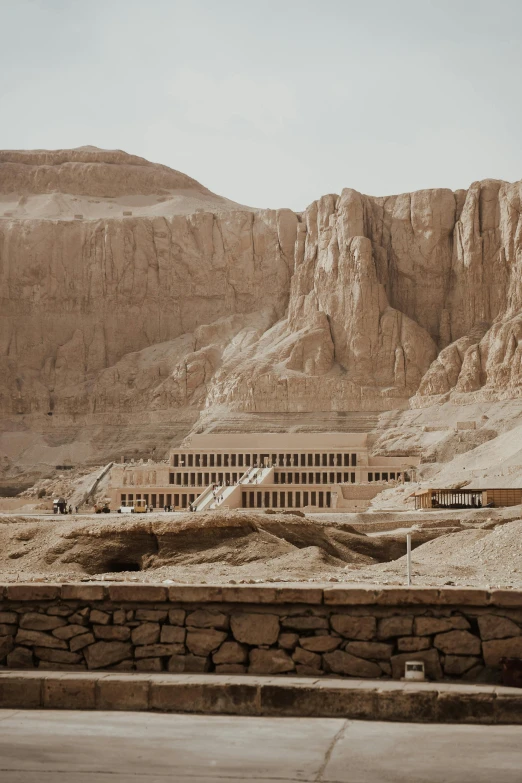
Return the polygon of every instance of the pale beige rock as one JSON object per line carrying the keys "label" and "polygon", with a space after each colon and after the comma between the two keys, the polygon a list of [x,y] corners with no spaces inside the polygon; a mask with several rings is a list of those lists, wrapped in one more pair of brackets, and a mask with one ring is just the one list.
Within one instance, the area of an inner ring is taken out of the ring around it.
{"label": "pale beige rock", "polygon": [[[164,452],[171,440],[188,434],[202,411],[206,421],[244,415],[403,410],[448,402],[467,405],[522,398],[521,184],[486,180],[459,191],[436,189],[388,197],[366,197],[349,188],[320,198],[299,215],[287,210],[252,210],[217,196],[184,174],[125,153],[86,147],[74,150],[0,152],[0,273],[4,293],[0,342],[0,433],[1,471],[16,477],[18,466],[37,471],[71,457],[75,463],[109,461],[132,441],[139,455]],[[118,436],[105,437],[116,425]]]}
{"label": "pale beige rock", "polygon": [[72,150],[36,151],[16,150],[0,151],[1,192],[26,194],[62,192],[71,194],[108,197],[132,194],[156,194],[162,191],[194,188],[202,193],[210,193],[190,177],[160,165],[150,163],[144,159],[118,150],[104,150],[94,147],[83,147]]}
{"label": "pale beige rock", "polygon": [[[31,193],[49,193],[46,204],[54,203],[56,189],[98,197],[104,210],[96,220],[42,219],[30,216],[30,202],[19,212],[24,221],[2,220],[0,243],[3,278],[12,289],[36,268],[43,274],[36,284],[42,295],[29,297],[34,307],[22,319],[16,293],[0,346],[0,368],[4,371],[15,364],[24,374],[24,393],[20,396],[14,376],[6,379],[0,401],[2,411],[66,414],[90,414],[177,409],[189,406],[202,407],[209,383],[232,339],[241,352],[285,314],[298,218],[288,210],[254,212],[215,196],[185,175],[122,153],[77,151],[52,153],[6,153],[0,157],[0,188],[24,194],[31,203]],[[158,194],[153,210],[123,220],[101,196],[140,194],[145,198]],[[17,333],[15,354],[6,359],[3,349]],[[66,317],[58,290],[68,290],[69,305]],[[172,206],[171,189],[179,191],[175,198],[180,210]],[[80,306],[79,301],[89,301],[89,307]],[[30,336],[38,331],[37,343]]]}
{"label": "pale beige rock", "polygon": [[[3,190],[25,194],[16,216],[26,219],[23,233],[17,220],[4,220],[7,274],[11,289],[42,262],[55,291],[74,286],[71,302],[87,297],[93,308],[56,323],[53,295],[30,296],[34,314],[21,316],[16,304],[9,313],[5,341],[10,351],[4,409],[16,412],[92,413],[177,408],[224,402],[241,410],[324,409],[350,405],[360,407],[374,397],[373,408],[399,406],[417,387],[440,346],[468,337],[478,323],[490,323],[506,306],[510,269],[513,264],[519,188],[494,182],[477,183],[466,193],[427,191],[375,200],[347,189],[339,196],[326,196],[310,206],[301,221],[290,210],[252,212],[227,203],[184,175],[124,153],[83,149],[53,152],[5,152],[0,158]],[[186,216],[160,213],[122,220],[47,221],[31,217],[30,204],[33,192],[54,203],[52,193],[87,195],[103,200],[106,196],[166,194],[179,190],[210,201],[208,211]],[[440,393],[457,384],[475,390],[482,380],[482,353],[476,349],[450,375],[446,385],[428,384],[420,393]],[[495,335],[498,346],[489,375],[501,364],[513,366],[506,354],[510,326],[506,335]],[[19,393],[11,369],[24,369],[24,391]],[[102,319],[95,313],[101,290],[104,302]],[[481,230],[494,237],[484,251]],[[480,289],[470,305],[469,285]],[[32,339],[37,323],[44,340]],[[159,324],[150,314],[159,310],[164,314]],[[231,345],[232,340],[241,346],[241,359]],[[140,301],[146,279],[147,300]],[[483,267],[487,269],[485,281],[478,276]],[[87,396],[85,383],[95,384]],[[106,279],[106,268],[116,271]],[[235,314],[223,322],[225,312]]]}

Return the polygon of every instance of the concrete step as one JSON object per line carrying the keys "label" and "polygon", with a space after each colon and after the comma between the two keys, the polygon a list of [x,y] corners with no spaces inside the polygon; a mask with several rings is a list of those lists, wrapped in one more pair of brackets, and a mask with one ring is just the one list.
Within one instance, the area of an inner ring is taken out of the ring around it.
{"label": "concrete step", "polygon": [[203,674],[152,674],[107,672],[5,671],[0,672],[0,709],[19,709],[118,710],[257,716],[341,717],[350,719],[434,723],[522,724],[522,689],[499,686],[426,682],[422,683],[326,678],[308,678]]}

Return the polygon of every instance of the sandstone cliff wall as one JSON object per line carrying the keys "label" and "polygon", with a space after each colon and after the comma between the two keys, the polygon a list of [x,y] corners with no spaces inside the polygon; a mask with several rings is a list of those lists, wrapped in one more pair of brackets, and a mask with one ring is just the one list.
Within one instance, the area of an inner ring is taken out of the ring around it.
{"label": "sandstone cliff wall", "polygon": [[[385,198],[370,198],[350,189],[322,197],[299,216],[289,210],[257,211],[228,202],[184,175],[124,153],[84,148],[72,151],[0,152],[0,191],[20,212],[0,215],[0,412],[4,418],[16,417],[18,427],[36,416],[93,417],[132,416],[134,423],[164,413],[170,422],[193,421],[200,410],[267,413],[377,411],[447,401],[506,399],[522,395],[522,254],[521,185],[490,180],[473,184],[467,191],[429,190]],[[106,217],[81,220],[41,218],[31,214],[48,195],[56,209],[63,194],[70,198],[94,196],[97,211],[107,208]],[[114,218],[111,199],[139,194],[154,202],[154,214]],[[164,215],[157,213],[167,195],[171,199]],[[186,215],[198,202],[203,206]]]}
{"label": "sandstone cliff wall", "polygon": [[228,365],[223,379],[216,377],[209,403],[221,401],[246,410],[312,410],[381,409],[401,406],[401,401],[415,394],[414,406],[452,398],[464,403],[463,394],[473,393],[470,399],[506,399],[522,395],[520,254],[521,250],[520,185],[487,181],[473,184],[468,191],[432,190],[380,199],[367,197],[351,190],[321,198],[307,209],[298,231],[287,319],[267,334],[251,354],[247,385],[242,367]]}
{"label": "sandstone cliff wall", "polygon": [[[269,310],[272,321],[285,314],[298,218],[289,211],[244,212],[229,212],[223,217],[209,213],[167,218],[87,221],[31,221],[5,220],[0,222],[0,287],[2,291],[2,328],[0,333],[1,409],[6,413],[57,412],[86,412],[95,408],[96,386],[99,373],[113,366],[112,382],[121,381],[125,393],[131,386],[138,397],[151,372],[158,376],[175,369],[178,358],[192,365],[186,354],[205,348],[205,325],[228,317],[230,324],[226,335],[231,339],[249,319],[233,318]],[[223,329],[218,326],[211,332],[218,343]],[[182,344],[164,345],[185,334]],[[139,357],[139,351],[153,347],[151,355]]]}

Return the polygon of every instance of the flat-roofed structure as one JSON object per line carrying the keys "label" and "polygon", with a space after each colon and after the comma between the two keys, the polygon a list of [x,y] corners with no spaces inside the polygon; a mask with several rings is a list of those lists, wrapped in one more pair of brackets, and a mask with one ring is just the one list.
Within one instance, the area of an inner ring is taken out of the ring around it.
{"label": "flat-roofed structure", "polygon": [[428,489],[415,492],[415,509],[470,509],[488,507],[506,507],[522,504],[522,488],[500,488],[478,489],[464,488],[466,489]]}
{"label": "flat-roofed structure", "polygon": [[[111,496],[113,505],[128,504],[143,498],[152,508],[165,508],[205,510],[223,507],[234,508],[298,508],[321,509],[341,507],[357,509],[367,507],[372,497],[383,489],[390,482],[409,480],[419,462],[419,457],[372,457],[368,455],[367,435],[363,433],[348,434],[332,433],[276,433],[236,434],[195,435],[182,447],[171,451],[168,463],[122,464],[113,466],[111,474]],[[358,498],[357,485],[364,485],[360,492]],[[345,489],[349,484],[352,488],[349,493]]]}

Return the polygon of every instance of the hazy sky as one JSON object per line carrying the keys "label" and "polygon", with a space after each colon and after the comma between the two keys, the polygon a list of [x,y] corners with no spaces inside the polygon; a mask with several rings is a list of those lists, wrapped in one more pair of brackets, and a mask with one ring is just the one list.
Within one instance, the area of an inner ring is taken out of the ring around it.
{"label": "hazy sky", "polygon": [[488,177],[515,180],[522,178],[522,0],[253,0],[0,0],[0,148],[65,148],[90,144],[105,148],[119,148],[186,172],[219,194],[252,206],[302,209],[319,196],[349,186],[375,196],[431,187],[466,188],[472,181]]}

